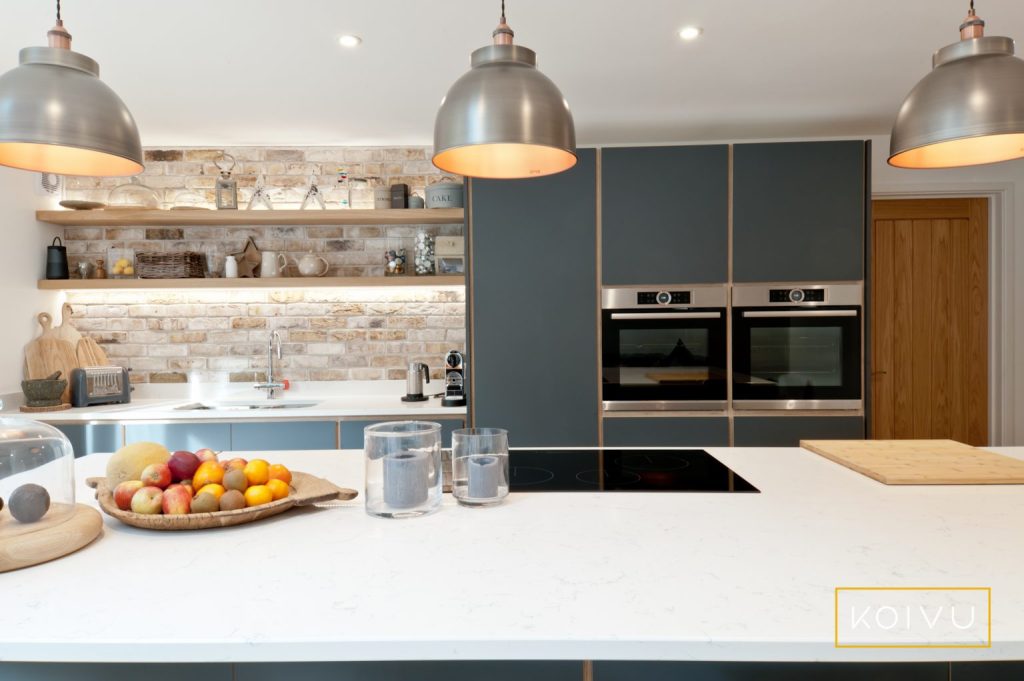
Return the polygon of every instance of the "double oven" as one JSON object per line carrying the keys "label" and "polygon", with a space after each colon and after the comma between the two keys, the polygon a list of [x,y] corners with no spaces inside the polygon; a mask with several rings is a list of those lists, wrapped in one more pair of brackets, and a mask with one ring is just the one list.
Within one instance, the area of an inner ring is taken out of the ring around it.
{"label": "double oven", "polygon": [[828,284],[755,284],[605,288],[602,293],[602,386],[604,411],[724,411],[730,406],[735,410],[861,410],[863,403],[863,288],[860,282]]}

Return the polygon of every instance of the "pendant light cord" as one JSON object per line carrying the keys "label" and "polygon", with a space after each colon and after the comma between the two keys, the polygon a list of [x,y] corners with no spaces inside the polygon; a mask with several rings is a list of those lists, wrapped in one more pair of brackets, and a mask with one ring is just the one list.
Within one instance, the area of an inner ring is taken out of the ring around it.
{"label": "pendant light cord", "polygon": [[58,25],[61,24],[61,0],[56,0],[56,16]]}
{"label": "pendant light cord", "polygon": [[[505,0],[501,0],[501,23],[505,23],[506,19],[505,18]],[[972,4],[973,7],[973,0],[971,0]],[[58,1],[58,6],[59,4],[59,0]]]}

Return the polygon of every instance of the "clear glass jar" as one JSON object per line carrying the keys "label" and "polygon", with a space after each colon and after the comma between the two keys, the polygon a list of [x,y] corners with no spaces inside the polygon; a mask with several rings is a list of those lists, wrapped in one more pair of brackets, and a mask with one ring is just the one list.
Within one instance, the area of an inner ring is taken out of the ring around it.
{"label": "clear glass jar", "polygon": [[469,428],[455,430],[452,437],[453,495],[460,504],[468,506],[486,506],[498,504],[509,494],[509,459],[507,430],[496,428]]}
{"label": "clear glass jar", "polygon": [[132,279],[136,278],[135,272],[136,260],[135,255],[135,250],[130,248],[107,248],[107,261],[109,264],[108,277],[114,279]]}
{"label": "clear glass jar", "polygon": [[59,430],[43,423],[25,419],[2,417],[0,421],[0,518],[0,540],[52,528],[70,518],[75,508],[74,455],[71,443]]}
{"label": "clear glass jar", "polygon": [[388,238],[386,248],[384,255],[384,272],[385,276],[398,276],[405,275],[407,271],[407,252],[402,238]]}
{"label": "clear glass jar", "polygon": [[141,209],[154,210],[160,208],[160,198],[155,190],[141,183],[137,177],[133,177],[128,183],[120,185],[111,190],[107,202],[106,209]]}
{"label": "clear glass jar", "polygon": [[421,228],[417,233],[415,239],[413,262],[413,268],[416,275],[431,275],[435,274],[435,252],[434,237],[425,230]]}
{"label": "clear glass jar", "polygon": [[365,508],[369,515],[385,518],[409,518],[428,514],[438,509],[441,503],[443,478],[441,467],[441,427],[439,423],[418,421],[377,423],[364,429],[364,445],[366,473],[365,492]]}

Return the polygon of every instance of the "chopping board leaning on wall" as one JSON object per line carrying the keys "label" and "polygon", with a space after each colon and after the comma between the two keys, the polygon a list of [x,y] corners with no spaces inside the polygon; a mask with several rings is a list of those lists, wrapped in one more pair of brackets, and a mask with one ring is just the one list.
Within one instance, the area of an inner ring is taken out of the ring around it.
{"label": "chopping board leaning on wall", "polygon": [[[27,379],[38,379],[45,378],[57,371],[61,371],[62,377],[70,378],[71,371],[79,366],[75,348],[67,341],[60,338],[52,327],[52,317],[46,313],[42,313],[37,316],[42,330],[40,336],[30,342],[25,348],[25,375]],[[70,379],[68,385],[61,397],[62,402],[70,404]]]}

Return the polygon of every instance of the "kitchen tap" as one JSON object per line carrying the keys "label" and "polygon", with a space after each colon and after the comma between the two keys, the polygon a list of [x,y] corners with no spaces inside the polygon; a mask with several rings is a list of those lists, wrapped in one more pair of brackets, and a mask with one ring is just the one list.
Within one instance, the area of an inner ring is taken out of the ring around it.
{"label": "kitchen tap", "polygon": [[282,353],[281,338],[279,332],[275,330],[271,333],[268,345],[268,357],[266,382],[254,385],[254,389],[267,391],[267,395],[268,399],[276,399],[280,390],[285,388],[285,384],[275,379],[274,370],[274,365],[275,345],[276,347],[276,356],[279,361],[282,357]]}

